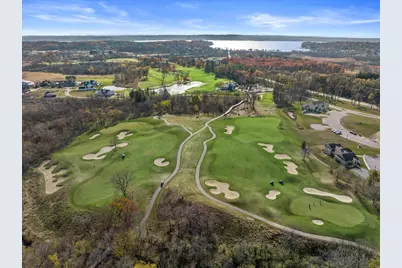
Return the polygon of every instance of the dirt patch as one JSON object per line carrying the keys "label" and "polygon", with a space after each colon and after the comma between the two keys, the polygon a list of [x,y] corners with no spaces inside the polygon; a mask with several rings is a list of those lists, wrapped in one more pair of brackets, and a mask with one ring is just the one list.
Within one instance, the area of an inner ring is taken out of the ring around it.
{"label": "dirt patch", "polygon": [[159,167],[164,167],[169,165],[171,163],[167,161],[165,161],[165,158],[158,158],[154,160],[154,164]]}
{"label": "dirt patch", "polygon": [[317,225],[322,225],[325,223],[323,221],[319,220],[312,220],[313,223]]}
{"label": "dirt patch", "polygon": [[379,131],[373,135],[372,138],[373,139],[379,142],[380,140],[380,131]]}
{"label": "dirt patch", "polygon": [[350,196],[338,195],[334,194],[318,190],[314,188],[304,188],[303,191],[308,194],[322,196],[327,196],[332,197],[338,200],[339,201],[346,203],[350,203],[352,202],[352,198],[348,197]]}
{"label": "dirt patch", "polygon": [[227,134],[231,135],[233,130],[234,130],[234,126],[226,126],[225,129],[226,130],[225,134]]}
{"label": "dirt patch", "polygon": [[37,72],[36,72],[23,72],[22,74],[22,78],[26,80],[34,82],[38,82],[46,80],[53,81],[60,81],[65,79],[65,75],[58,73]]}
{"label": "dirt patch", "polygon": [[321,124],[311,124],[310,127],[314,130],[321,131],[329,129],[329,127],[327,126],[325,126]]}
{"label": "dirt patch", "polygon": [[47,194],[51,194],[55,192],[61,188],[62,187],[57,186],[57,184],[59,184],[61,180],[65,180],[65,178],[61,177],[55,177],[64,174],[68,171],[66,170],[61,170],[57,173],[52,173],[53,171],[57,166],[58,165],[54,165],[47,169],[44,167],[51,161],[47,160],[42,163],[38,169],[44,176],[45,182],[45,193]]}
{"label": "dirt patch", "polygon": [[275,156],[273,156],[277,159],[281,159],[280,160],[284,159],[286,160],[290,160],[291,158],[289,155],[285,154],[275,154]]}
{"label": "dirt patch", "polygon": [[132,136],[133,134],[134,133],[129,133],[125,131],[124,132],[120,132],[117,136],[118,139],[120,140],[125,138],[126,137]]}
{"label": "dirt patch", "polygon": [[270,189],[269,194],[268,193],[265,197],[271,200],[275,200],[277,195],[281,194],[280,193],[279,191],[275,190],[271,190]]}
{"label": "dirt patch", "polygon": [[295,116],[294,112],[290,111],[291,112],[287,112],[288,115],[292,120],[296,120],[296,116]]}
{"label": "dirt patch", "polygon": [[219,181],[213,180],[208,180],[204,182],[206,185],[211,187],[215,187],[215,189],[210,189],[210,192],[213,194],[217,195],[223,193],[225,198],[228,199],[236,199],[240,196],[238,192],[229,190],[230,185],[227,183],[217,182]]}
{"label": "dirt patch", "polygon": [[296,170],[298,166],[295,163],[287,161],[282,162],[286,165],[285,168],[286,168],[288,173],[294,175],[298,175],[298,174],[297,170]]}
{"label": "dirt patch", "polygon": [[100,136],[99,132],[98,134],[95,134],[88,139],[92,140],[96,138],[96,137]]}
{"label": "dirt patch", "polygon": [[271,144],[258,143],[258,145],[264,147],[263,149],[268,152],[270,153],[274,153],[273,149],[273,145]]}
{"label": "dirt patch", "polygon": [[[105,154],[115,149],[115,146],[104,146],[100,151],[95,154],[88,154],[84,156],[83,157],[84,160],[100,160],[105,158],[106,156]],[[116,147],[120,148],[124,147],[128,145],[128,143],[119,143],[121,144],[117,144]]]}

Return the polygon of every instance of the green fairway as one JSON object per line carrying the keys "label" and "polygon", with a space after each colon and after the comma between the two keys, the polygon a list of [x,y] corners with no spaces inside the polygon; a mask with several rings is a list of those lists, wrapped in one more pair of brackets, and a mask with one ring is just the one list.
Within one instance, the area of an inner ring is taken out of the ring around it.
{"label": "green fairway", "polygon": [[346,129],[355,131],[356,132],[366,137],[370,137],[371,136],[379,131],[380,131],[380,121],[379,119],[371,118],[363,116],[355,115],[349,115],[347,116],[346,116],[341,119],[341,123]]}
{"label": "green fairway", "polygon": [[[142,89],[158,87],[162,87],[162,73],[155,69],[149,69],[148,80],[146,81],[141,81],[138,86]],[[165,78],[164,83],[167,86],[174,84],[177,80],[175,74],[169,72]]]}
{"label": "green fairway", "polygon": [[[72,188],[71,201],[74,205],[81,207],[94,206],[101,206],[107,204],[119,194],[111,184],[109,180],[117,171],[133,172],[133,182],[129,191],[133,191],[135,200],[141,210],[144,210],[160,181],[165,179],[175,168],[177,151],[180,143],[189,135],[181,127],[165,125],[163,121],[152,119],[141,119],[133,121],[121,123],[112,127],[96,132],[81,135],[70,145],[63,150],[53,155],[52,159],[68,169],[74,179],[75,184]],[[89,153],[96,153],[103,147],[111,145],[111,138],[118,134],[122,131],[128,131],[135,134],[118,141],[118,143],[128,142],[128,146],[114,150],[106,154],[105,158],[101,160],[82,160],[83,156]],[[171,163],[165,167],[158,167],[153,164],[154,159],[163,157]],[[95,133],[100,133],[101,135],[92,140],[88,139]],[[125,160],[120,159],[123,152],[126,156]]]}
{"label": "green fairway", "polygon": [[263,93],[261,96],[261,103],[264,107],[268,107],[269,108],[275,105],[273,99],[273,93],[269,92],[270,93]]}
{"label": "green fairway", "polygon": [[138,59],[134,58],[113,58],[111,59],[107,59],[106,62],[123,62],[127,61],[132,62],[138,62]]}
{"label": "green fairway", "polygon": [[176,65],[176,70],[179,70],[186,71],[190,72],[190,77],[192,81],[198,81],[204,83],[205,85],[198,87],[189,89],[188,92],[215,92],[216,88],[215,83],[220,82],[227,83],[229,80],[225,78],[221,78],[215,79],[215,74],[211,73],[206,73],[203,68],[199,69],[195,67],[184,67]]}
{"label": "green fairway", "polygon": [[[239,192],[240,198],[231,200],[225,199],[223,194],[217,195],[212,195],[222,200],[279,223],[299,230],[322,235],[346,238],[377,248],[379,247],[379,217],[366,210],[366,204],[352,196],[353,202],[349,204],[343,203],[328,197],[311,196],[303,192],[303,188],[310,187],[336,194],[346,195],[350,196],[350,193],[344,193],[337,189],[333,183],[323,183],[323,181],[333,181],[326,167],[312,158],[303,161],[300,152],[300,145],[302,141],[294,130],[294,121],[281,115],[277,117],[232,118],[214,121],[211,125],[218,138],[208,143],[208,151],[201,168],[201,182],[205,190],[210,193],[211,187],[205,186],[205,180],[212,179],[230,184],[229,190]],[[296,164],[298,175],[289,174],[285,168],[283,161],[290,161]],[[281,191],[275,200],[270,200],[265,197],[271,190]],[[274,153],[269,153],[256,143],[272,144]],[[280,160],[275,158],[274,154],[288,154],[292,160]],[[231,135],[224,134],[226,125],[235,127]],[[322,220],[325,224],[321,226],[316,225],[311,221],[315,219]],[[319,204],[320,199],[324,207],[314,207],[310,211],[308,205]],[[279,185],[278,180],[284,180],[284,185]],[[270,180],[274,181],[274,186],[270,185]]]}

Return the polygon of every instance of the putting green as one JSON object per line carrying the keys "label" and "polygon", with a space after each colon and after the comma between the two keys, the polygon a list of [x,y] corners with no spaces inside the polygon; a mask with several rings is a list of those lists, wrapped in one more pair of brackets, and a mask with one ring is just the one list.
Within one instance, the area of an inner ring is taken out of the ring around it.
{"label": "putting green", "polygon": [[[364,217],[362,213],[356,208],[350,205],[345,204],[335,203],[324,201],[318,198],[311,197],[307,196],[302,196],[293,200],[290,206],[292,213],[302,216],[309,216],[313,218],[318,218],[326,222],[330,222],[336,225],[343,227],[352,227],[358,225],[364,221]],[[311,209],[308,208],[310,203]],[[320,205],[320,200],[322,205]]]}
{"label": "putting green", "polygon": [[[70,145],[63,150],[53,155],[52,158],[70,171],[75,184],[72,188],[71,195],[71,201],[74,205],[82,207],[91,206],[101,206],[109,203],[119,194],[110,182],[110,178],[116,173],[122,171],[133,173],[133,182],[129,191],[134,193],[134,197],[140,209],[145,209],[150,198],[160,182],[175,169],[177,151],[180,143],[189,135],[179,126],[167,126],[162,120],[148,119],[143,119],[128,122],[124,122],[100,131],[101,135],[95,139],[89,140],[93,133],[88,133],[80,136]],[[96,152],[103,147],[111,145],[111,140],[122,131],[128,131],[134,135],[123,138],[129,144],[125,147],[107,152],[104,159],[93,161],[86,161],[82,159],[85,154]],[[160,167],[154,165],[154,159],[163,157],[170,162],[170,166]],[[121,158],[121,153],[125,153],[125,160]]]}

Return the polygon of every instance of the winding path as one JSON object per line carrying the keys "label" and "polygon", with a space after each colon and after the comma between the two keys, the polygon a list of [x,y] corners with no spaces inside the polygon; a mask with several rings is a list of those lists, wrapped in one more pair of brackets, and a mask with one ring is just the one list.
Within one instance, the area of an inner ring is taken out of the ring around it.
{"label": "winding path", "polygon": [[[200,172],[201,166],[207,151],[207,143],[216,138],[216,134],[208,124],[226,115],[232,111],[232,109],[242,104],[245,101],[241,101],[228,109],[225,113],[206,122],[204,127],[196,132],[189,135],[180,145],[177,155],[177,162],[175,170],[169,176],[165,181],[165,185],[172,179],[175,177],[180,168],[180,158],[183,146],[190,139],[205,129],[208,128],[213,137],[203,142],[203,151],[196,167],[195,179],[198,190],[207,198],[233,211],[236,211],[267,224],[286,232],[311,239],[347,245],[363,248],[379,255],[379,252],[373,249],[355,242],[337,238],[317,235],[300,231],[289,227],[284,226],[264,218],[260,216],[232,205],[224,202],[208,194],[201,185],[200,178]],[[146,209],[145,215],[140,224],[140,235],[143,236],[146,234],[146,224],[156,200],[162,188],[158,187]],[[185,128],[189,132],[184,126],[181,127]]]}
{"label": "winding path", "polygon": [[[188,129],[181,125],[186,131],[190,133],[190,135],[180,144],[179,149],[177,155],[177,161],[175,169],[164,181],[164,185],[168,184],[170,180],[174,178],[178,172],[180,168],[181,158],[181,154],[183,147],[188,140],[202,131],[207,127],[209,123],[214,121],[222,117],[231,112],[232,109],[240,105],[245,101],[243,100],[238,103],[230,107],[225,113],[206,122],[204,127],[194,133],[190,132]],[[141,222],[140,225],[140,235],[143,236],[146,234],[146,223],[149,217],[154,205],[157,198],[162,189],[161,187],[158,187],[156,191],[154,193],[149,204],[148,205],[146,209],[144,217]],[[172,124],[165,119],[162,119],[168,124]]]}

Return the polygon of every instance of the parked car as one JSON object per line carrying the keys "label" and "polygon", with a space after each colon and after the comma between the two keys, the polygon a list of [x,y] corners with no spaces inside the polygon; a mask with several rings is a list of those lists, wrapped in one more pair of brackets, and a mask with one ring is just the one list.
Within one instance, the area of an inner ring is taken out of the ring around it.
{"label": "parked car", "polygon": [[343,133],[339,130],[338,130],[334,132],[335,134],[340,135]]}
{"label": "parked car", "polygon": [[351,130],[350,133],[354,135],[358,135],[357,134],[356,132]]}

